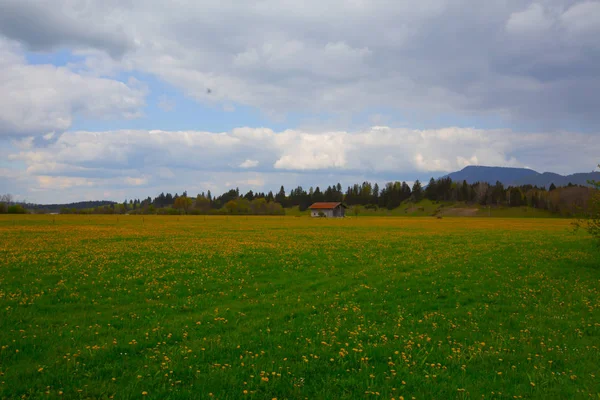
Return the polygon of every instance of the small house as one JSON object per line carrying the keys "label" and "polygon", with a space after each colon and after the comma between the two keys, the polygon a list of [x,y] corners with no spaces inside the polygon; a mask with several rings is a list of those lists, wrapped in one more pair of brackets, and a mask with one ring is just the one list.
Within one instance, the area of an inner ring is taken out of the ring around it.
{"label": "small house", "polygon": [[330,217],[328,218],[336,217],[340,217],[340,218],[345,216],[345,211],[346,207],[343,203],[339,202],[318,202],[313,204],[309,207],[312,217]]}

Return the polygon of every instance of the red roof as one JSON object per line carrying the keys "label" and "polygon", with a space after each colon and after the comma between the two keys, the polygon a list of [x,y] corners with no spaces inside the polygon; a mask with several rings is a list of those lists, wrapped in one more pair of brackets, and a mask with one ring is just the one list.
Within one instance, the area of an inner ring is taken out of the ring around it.
{"label": "red roof", "polygon": [[342,204],[341,202],[317,202],[315,203],[308,208],[312,209],[334,209]]}

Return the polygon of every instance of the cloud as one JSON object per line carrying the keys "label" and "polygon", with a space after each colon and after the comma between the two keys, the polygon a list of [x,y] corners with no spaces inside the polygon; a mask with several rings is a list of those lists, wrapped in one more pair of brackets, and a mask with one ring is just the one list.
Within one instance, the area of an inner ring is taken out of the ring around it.
{"label": "cloud", "polygon": [[574,45],[584,46],[596,50],[600,49],[600,44],[597,38],[600,33],[600,25],[598,22],[600,19],[600,2],[594,1],[587,1],[573,5],[560,16],[560,22],[566,33],[567,39]]}
{"label": "cloud", "polygon": [[[71,1],[41,2],[33,0],[3,0],[0,16],[0,33],[10,38],[26,44],[30,49],[38,51],[47,51],[54,50],[67,46],[100,48],[115,56],[120,56],[133,45],[129,37],[125,34],[117,15],[105,11],[118,3],[114,1],[88,2],[75,4]],[[106,18],[100,17],[106,13]]]}
{"label": "cloud", "polygon": [[84,178],[68,177],[42,176],[37,176],[38,186],[39,189],[50,189],[48,188],[58,189],[62,190],[71,188],[75,186],[88,186],[86,187],[94,186],[95,184],[94,180]]}
{"label": "cloud", "polygon": [[333,168],[343,168],[346,164],[346,149],[344,141],[346,134],[340,132],[336,133],[313,134],[291,131],[286,131],[276,138],[277,145],[282,150],[282,154],[273,166],[277,169],[298,170],[313,170]]}
{"label": "cloud", "polygon": [[570,173],[591,170],[597,163],[600,146],[594,136],[569,132],[561,135],[452,127],[432,130],[421,130],[378,126],[358,131],[308,132],[293,130],[277,132],[264,128],[240,128],[227,132],[132,130],[93,132],[78,131],[66,132],[49,142],[43,141],[13,148],[6,156],[10,168],[3,179],[7,186],[21,188],[19,194],[62,198],[84,192],[99,194],[108,191],[122,197],[155,195],[163,191],[212,191],[216,194],[238,184],[243,189],[276,190],[282,184],[289,188],[295,182],[307,185],[320,185],[370,180],[382,183],[392,180],[412,180],[439,176],[462,168],[468,165],[527,166],[537,170]]}
{"label": "cloud", "polygon": [[[481,2],[475,0],[369,1],[304,1],[217,2],[181,0],[167,10],[159,0],[53,1],[3,0],[0,19],[0,167],[7,173],[0,179],[0,190],[15,187],[26,195],[35,190],[41,196],[123,196],[135,190],[157,190],[177,184],[218,189],[226,182],[263,182],[269,185],[360,179],[413,179],[476,164],[520,166],[571,173],[597,164],[597,128],[600,124],[600,44],[599,1],[560,0]],[[195,130],[153,130],[186,113],[183,96],[214,109],[231,111],[231,119],[248,125],[248,111],[277,122],[277,131],[267,128],[239,128],[224,132],[205,132],[201,121]],[[151,97],[152,104],[173,114],[143,120],[148,90],[145,82],[170,96]],[[364,127],[369,114],[373,124],[398,126]],[[454,128],[447,124],[499,129]],[[39,60],[51,60],[57,65],[39,64]],[[137,130],[117,129],[121,126],[146,128]],[[425,126],[439,129],[408,129]]]}
{"label": "cloud", "polygon": [[0,136],[42,135],[50,131],[63,131],[69,129],[76,116],[103,119],[130,119],[140,117],[145,103],[146,90],[143,84],[132,78],[126,83],[114,80],[77,74],[64,67],[58,67],[51,65],[27,65],[18,47],[0,38],[0,63],[0,92],[4,94],[0,99]]}
{"label": "cloud", "polygon": [[258,166],[259,164],[260,163],[256,160],[253,160],[247,159],[238,166],[241,168],[253,168]]}
{"label": "cloud", "polygon": [[[425,0],[417,2],[379,0],[370,2],[320,1],[308,0],[301,5],[277,0],[238,3],[181,0],[167,11],[161,2],[141,0],[75,3],[70,0],[57,0],[47,4],[30,0],[4,0],[0,34],[36,51],[50,51],[63,48],[74,49],[83,60],[73,71],[104,76],[133,71],[154,75],[200,103],[230,108],[239,104],[254,107],[275,118],[281,118],[291,113],[351,114],[383,107],[420,121],[442,114],[465,118],[492,116],[502,118],[506,124],[536,124],[544,130],[569,127],[575,121],[588,127],[599,126],[600,88],[598,42],[600,3],[595,1],[551,0],[525,3],[515,0],[490,3],[483,7],[476,1]],[[58,116],[59,126],[69,125],[69,118],[59,107]]]}
{"label": "cloud", "polygon": [[506,28],[509,33],[521,34],[542,33],[547,31],[553,24],[552,18],[547,14],[543,6],[537,3],[533,3],[525,10],[512,13],[506,24]]}
{"label": "cloud", "polygon": [[124,180],[125,184],[129,186],[140,186],[144,185],[148,183],[148,179],[145,177],[136,177],[138,178],[130,177],[126,177]]}

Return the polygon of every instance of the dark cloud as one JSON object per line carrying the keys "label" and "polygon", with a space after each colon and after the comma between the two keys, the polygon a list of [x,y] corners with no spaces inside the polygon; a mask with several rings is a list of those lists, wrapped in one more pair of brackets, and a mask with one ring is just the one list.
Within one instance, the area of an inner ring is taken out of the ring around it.
{"label": "dark cloud", "polygon": [[[96,1],[56,0],[49,4],[28,0],[4,0],[0,23],[0,33],[26,44],[32,49],[49,50],[64,46],[97,48],[124,59],[121,69],[149,72],[181,89],[186,94],[202,102],[231,104],[238,103],[258,108],[270,115],[281,116],[291,112],[320,113],[355,113],[379,107],[430,116],[442,113],[456,117],[494,115],[504,119],[506,126],[568,127],[573,119],[590,128],[598,125],[600,117],[595,111],[600,107],[600,71],[597,67],[600,57],[600,2],[567,0],[481,2],[473,0],[423,0],[418,2],[381,0],[348,2],[342,0],[293,2],[266,0],[258,2],[221,2],[178,0],[168,7],[158,0]],[[206,87],[216,90],[208,96]]]}
{"label": "dark cloud", "polygon": [[[2,0],[0,8],[0,33],[9,38],[25,44],[30,50],[48,52],[64,47],[69,48],[89,47],[103,50],[115,57],[120,57],[133,46],[131,40],[120,26],[110,22],[106,24],[104,18],[106,16],[101,7],[96,14],[93,9],[81,7],[83,3],[71,2],[42,2],[27,0]],[[110,1],[105,6],[110,7]]]}

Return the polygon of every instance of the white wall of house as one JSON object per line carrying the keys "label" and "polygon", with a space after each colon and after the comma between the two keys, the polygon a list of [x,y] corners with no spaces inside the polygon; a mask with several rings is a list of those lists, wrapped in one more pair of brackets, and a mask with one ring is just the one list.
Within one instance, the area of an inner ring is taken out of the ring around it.
{"label": "white wall of house", "polygon": [[323,209],[319,210],[311,210],[311,216],[314,217],[319,217],[319,212],[322,212],[325,216],[329,218],[334,217],[334,210],[332,209]]}

